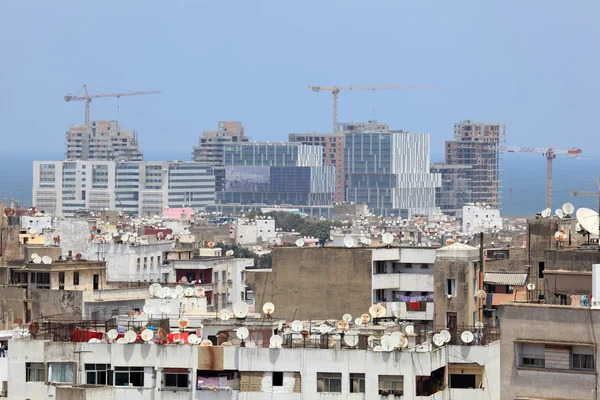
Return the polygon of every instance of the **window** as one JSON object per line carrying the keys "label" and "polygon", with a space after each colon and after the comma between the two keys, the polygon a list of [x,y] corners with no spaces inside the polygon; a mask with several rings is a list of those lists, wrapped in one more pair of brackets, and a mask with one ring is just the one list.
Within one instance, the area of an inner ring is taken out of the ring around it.
{"label": "window", "polygon": [[157,256],[157,266],[160,266],[161,264],[161,256]]}
{"label": "window", "polygon": [[151,256],[150,259],[150,266],[152,267],[156,266],[154,264],[154,256]]}
{"label": "window", "polygon": [[429,264],[425,263],[422,263],[421,265],[421,269],[427,269],[429,268]]}
{"label": "window", "polygon": [[111,369],[109,364],[85,364],[86,378],[86,383],[92,385],[112,385],[113,378],[112,374],[113,372]]}
{"label": "window", "polygon": [[404,268],[411,269],[413,268],[412,263],[405,263],[404,266]]}
{"label": "window", "polygon": [[226,271],[222,271],[222,280],[224,283],[227,279]]}
{"label": "window", "polygon": [[399,375],[400,376],[390,375],[380,375],[378,378],[379,382],[378,385],[379,393],[385,395],[393,394],[394,395],[403,395],[403,376]]}
{"label": "window", "polygon": [[44,382],[44,363],[26,363],[26,382]]}
{"label": "window", "polygon": [[272,379],[272,386],[283,386],[283,372],[273,372]]}
{"label": "window", "polygon": [[139,270],[140,266],[140,258],[137,258],[137,267]]}
{"label": "window", "polygon": [[143,387],[144,383],[144,367],[115,367],[114,380],[115,386],[126,386]]}
{"label": "window", "polygon": [[168,389],[188,389],[189,385],[189,374],[187,370],[183,369],[164,369],[163,380],[163,388]]}
{"label": "window", "polygon": [[146,269],[148,264],[147,263],[147,257],[144,257],[144,259],[143,268]]}
{"label": "window", "polygon": [[79,272],[75,271],[73,274],[73,284],[74,286],[78,286],[79,284]]}
{"label": "window", "polygon": [[321,373],[317,372],[317,392],[324,393],[341,393],[341,377],[342,379],[341,373]]}
{"label": "window", "polygon": [[456,296],[456,279],[446,279],[445,282],[445,294],[448,296]]}
{"label": "window", "polygon": [[578,354],[574,353],[572,359],[572,368],[575,369],[594,370],[594,359],[593,354]]}
{"label": "window", "polygon": [[532,367],[537,367],[544,368],[545,364],[545,345],[537,343],[520,343],[519,345],[520,355],[519,360],[520,358],[519,366]]}
{"label": "window", "polygon": [[50,363],[49,366],[49,382],[68,383],[74,383],[74,364],[70,363]]}
{"label": "window", "polygon": [[214,272],[214,281],[215,283],[218,282],[218,272]]}
{"label": "window", "polygon": [[365,393],[365,374],[363,373],[351,373],[350,376],[350,393]]}

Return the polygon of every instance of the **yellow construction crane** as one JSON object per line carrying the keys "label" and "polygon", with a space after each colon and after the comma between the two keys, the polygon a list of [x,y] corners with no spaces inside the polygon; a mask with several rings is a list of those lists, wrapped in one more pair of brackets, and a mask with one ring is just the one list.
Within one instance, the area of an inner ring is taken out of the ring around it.
{"label": "yellow construction crane", "polygon": [[87,125],[90,121],[90,104],[93,98],[116,97],[118,98],[126,96],[144,95],[151,94],[158,94],[162,92],[158,91],[151,91],[127,92],[107,94],[96,94],[90,95],[87,89],[87,85],[83,85],[85,96],[76,96],[68,95],[63,97],[66,102],[75,101],[85,101],[85,122]]}
{"label": "yellow construction crane", "polygon": [[345,90],[351,91],[355,90],[359,91],[391,90],[407,89],[428,88],[436,88],[439,86],[433,85],[403,85],[385,84],[383,85],[362,85],[340,86],[334,86],[322,87],[309,85],[309,89],[310,89],[316,92],[325,91],[330,91],[333,95],[333,133],[338,132],[338,95],[340,91]]}

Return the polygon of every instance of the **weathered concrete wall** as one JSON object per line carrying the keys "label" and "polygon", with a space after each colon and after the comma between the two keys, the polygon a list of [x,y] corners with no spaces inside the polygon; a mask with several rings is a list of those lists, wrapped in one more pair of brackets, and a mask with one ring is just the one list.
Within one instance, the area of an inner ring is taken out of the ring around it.
{"label": "weathered concrete wall", "polygon": [[83,307],[83,291],[54,290],[40,289],[29,289],[29,296],[31,300],[31,314],[32,320],[39,319],[42,315],[46,316],[59,315],[70,315],[78,319],[82,317]]}
{"label": "weathered concrete wall", "polygon": [[289,319],[323,319],[338,318],[347,313],[357,316],[367,312],[372,303],[372,251],[367,249],[325,248],[275,248],[273,252],[273,267],[271,272],[246,272],[246,284],[254,290],[257,308],[269,300],[275,304],[274,317]]}
{"label": "weathered concrete wall", "polygon": [[[475,292],[475,288],[474,283],[477,276],[475,263],[468,261],[460,261],[436,261],[434,269],[434,298],[435,316],[434,320],[436,326],[446,326],[446,316],[448,312],[457,312],[457,326],[473,326],[474,322],[473,318],[473,314],[477,309],[477,303],[474,296]],[[456,279],[456,296],[448,298],[445,292],[445,283],[447,279]]]}
{"label": "weathered concrete wall", "polygon": [[[502,326],[501,345],[501,399],[523,398],[584,399],[595,398],[595,373],[544,370],[543,368],[518,368],[515,340],[534,340],[540,342],[557,342],[567,345],[575,343],[586,343],[596,347],[596,355],[598,350],[594,337],[600,337],[600,311],[584,307],[574,307],[510,303],[499,306]],[[595,369],[597,372],[600,365],[598,357],[595,358]]]}
{"label": "weathered concrete wall", "polygon": [[111,387],[101,387],[89,385],[86,385],[82,387],[56,387],[56,399],[65,400],[110,400],[115,398],[115,389]]}

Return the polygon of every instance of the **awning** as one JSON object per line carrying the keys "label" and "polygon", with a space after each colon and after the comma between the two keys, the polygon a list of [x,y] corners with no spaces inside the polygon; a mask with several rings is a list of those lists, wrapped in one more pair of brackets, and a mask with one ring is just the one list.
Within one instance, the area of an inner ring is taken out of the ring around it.
{"label": "awning", "polygon": [[527,280],[527,273],[498,273],[488,272],[484,274],[483,282],[487,284],[500,285],[524,286]]}

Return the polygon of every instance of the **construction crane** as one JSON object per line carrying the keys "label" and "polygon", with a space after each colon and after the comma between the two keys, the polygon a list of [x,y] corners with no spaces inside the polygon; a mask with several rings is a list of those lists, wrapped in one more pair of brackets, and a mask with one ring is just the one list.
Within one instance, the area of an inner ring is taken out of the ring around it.
{"label": "construction crane", "polygon": [[569,150],[562,150],[550,148],[536,148],[526,147],[504,146],[497,146],[498,150],[514,153],[514,152],[518,152],[541,153],[546,158],[547,162],[546,171],[547,175],[546,184],[546,208],[552,209],[552,167],[552,163],[557,154],[567,154],[570,158],[574,158],[578,156],[582,153],[582,150],[577,148],[573,148]]}
{"label": "construction crane", "polygon": [[116,97],[118,98],[126,96],[144,95],[151,94],[158,94],[162,92],[158,91],[148,91],[128,92],[105,94],[94,94],[90,95],[87,89],[87,85],[82,85],[86,96],[76,96],[68,95],[63,97],[66,102],[75,101],[85,101],[85,122],[87,125],[90,121],[90,105],[91,101],[95,98]]}
{"label": "construction crane", "polygon": [[[573,196],[596,196],[598,199],[598,212],[600,215],[600,192],[591,192],[584,190],[570,190],[570,195]],[[599,191],[600,189],[600,178],[597,178],[596,181]],[[599,231],[600,229],[600,217],[599,219]]]}
{"label": "construction crane", "polygon": [[431,85],[400,85],[388,84],[386,85],[363,85],[341,86],[334,86],[322,87],[309,85],[309,89],[316,92],[329,91],[333,94],[333,133],[338,132],[338,95],[341,90],[355,91],[365,91],[369,90],[373,91],[378,90],[393,90],[406,89],[429,88],[436,88],[439,86]]}

